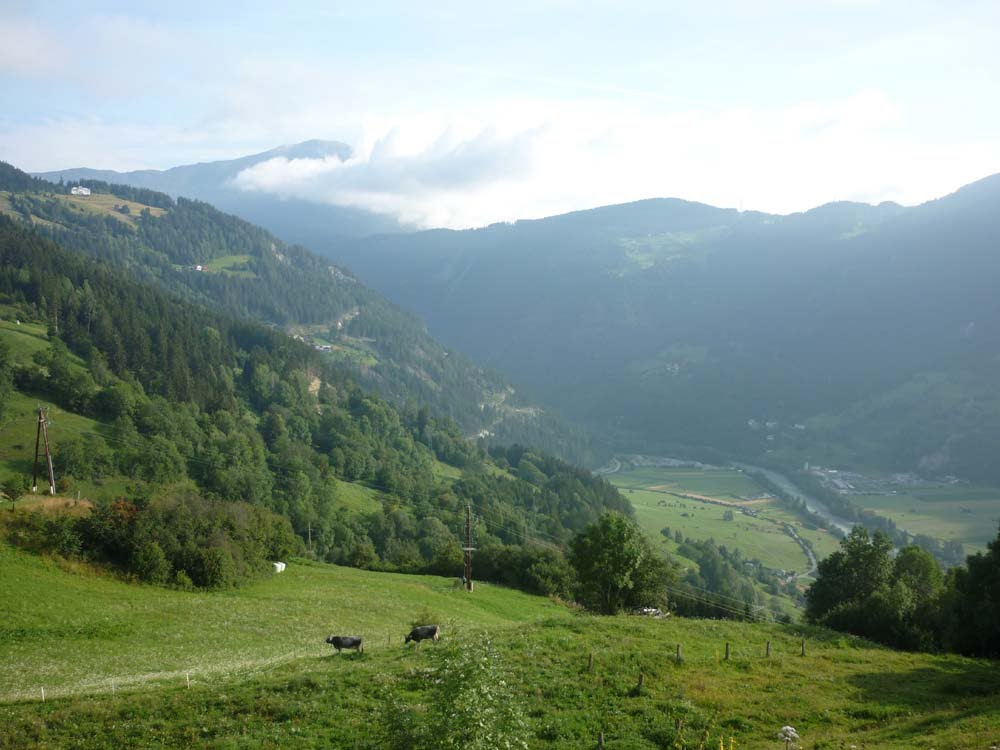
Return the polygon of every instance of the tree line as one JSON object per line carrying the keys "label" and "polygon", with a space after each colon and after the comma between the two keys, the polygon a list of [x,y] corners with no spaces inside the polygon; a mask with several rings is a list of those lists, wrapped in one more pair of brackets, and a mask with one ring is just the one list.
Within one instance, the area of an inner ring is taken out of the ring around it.
{"label": "tree line", "polygon": [[[377,569],[457,573],[461,566],[459,535],[467,503],[476,509],[478,543],[494,556],[496,578],[541,593],[568,593],[564,555],[535,542],[536,535],[561,543],[607,510],[630,513],[628,504],[609,484],[549,455],[516,446],[492,449],[467,441],[453,421],[434,416],[428,407],[397,408],[368,392],[309,347],[269,328],[233,319],[132,280],[124,272],[67,251],[9,219],[0,216],[0,302],[25,320],[39,320],[47,326],[50,344],[26,362],[0,356],[0,374],[7,372],[18,390],[46,398],[71,411],[93,417],[105,426],[98,432],[58,437],[54,454],[60,476],[89,481],[124,475],[132,484],[128,501],[142,507],[142,497],[155,497],[159,488],[186,487],[209,502],[248,503],[287,518],[298,537],[311,540],[311,553],[322,560]],[[348,482],[369,486],[373,501],[367,509],[349,511],[344,500]],[[462,469],[461,480],[443,480],[434,473],[438,461]]]}
{"label": "tree line", "polygon": [[927,651],[952,651],[969,655],[995,658],[1000,656],[1000,535],[982,552],[969,556],[964,565],[951,568],[944,574],[930,552],[913,545],[904,547],[894,554],[893,543],[885,533],[877,530],[871,537],[864,527],[856,526],[841,543],[840,549],[819,563],[817,579],[807,592],[806,618],[811,622],[858,635],[896,648]]}

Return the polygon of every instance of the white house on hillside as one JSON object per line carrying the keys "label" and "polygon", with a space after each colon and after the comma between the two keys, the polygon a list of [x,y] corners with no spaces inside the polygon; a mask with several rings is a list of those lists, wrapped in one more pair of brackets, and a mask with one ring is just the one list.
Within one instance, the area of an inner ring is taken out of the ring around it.
{"label": "white house on hillside", "polygon": [[91,190],[86,187],[73,186],[75,187],[71,187],[71,191],[70,191],[72,195],[78,195],[87,196],[91,195]]}

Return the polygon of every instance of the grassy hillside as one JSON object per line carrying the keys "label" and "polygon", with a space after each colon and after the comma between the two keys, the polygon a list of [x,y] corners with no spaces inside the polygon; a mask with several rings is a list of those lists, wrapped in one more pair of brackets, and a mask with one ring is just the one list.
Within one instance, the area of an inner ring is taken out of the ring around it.
{"label": "grassy hillside", "polygon": [[374,573],[303,561],[291,562],[285,572],[232,592],[194,593],[130,584],[94,572],[85,566],[63,564],[23,553],[3,544],[0,548],[2,616],[0,654],[0,700],[9,701],[33,697],[44,686],[48,695],[65,696],[110,690],[113,679],[117,687],[130,688],[175,682],[190,670],[202,684],[257,671],[300,658],[324,656],[330,648],[322,641],[331,633],[358,633],[368,638],[370,653],[399,648],[412,620],[427,611],[451,635],[472,628],[504,626],[544,618],[568,618],[569,611],[545,599],[481,583],[473,596],[466,596],[447,578]]}
{"label": "grassy hillside", "polygon": [[[0,641],[0,748],[255,747],[388,747],[380,732],[408,708],[415,717],[431,712],[435,670],[493,641],[495,662],[526,725],[530,748],[587,748],[603,730],[608,748],[712,748],[732,736],[736,748],[772,748],[781,725],[795,725],[808,748],[987,748],[1000,734],[1000,674],[992,662],[899,653],[825,631],[729,622],[585,616],[544,600],[485,585],[470,595],[453,589],[451,580],[370,573],[328,566],[292,563],[286,572],[234,593],[196,594],[130,585],[0,547],[0,615],[4,636]],[[400,639],[413,618],[433,617],[444,625],[441,645],[405,648]],[[361,633],[370,643],[363,656],[331,656],[321,639],[330,632]],[[683,663],[673,660],[677,643],[683,645]],[[732,660],[723,661],[726,641],[732,644]],[[645,676],[642,690],[635,690],[640,671]],[[765,642],[772,641],[772,657],[765,657]]]}

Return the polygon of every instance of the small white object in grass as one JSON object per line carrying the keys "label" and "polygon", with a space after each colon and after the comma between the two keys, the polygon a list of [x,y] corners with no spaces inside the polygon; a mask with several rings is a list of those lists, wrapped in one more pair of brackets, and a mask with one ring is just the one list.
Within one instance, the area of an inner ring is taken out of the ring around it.
{"label": "small white object in grass", "polygon": [[778,739],[783,741],[786,743],[786,747],[790,742],[799,740],[800,738],[796,730],[790,726],[783,726],[778,733]]}

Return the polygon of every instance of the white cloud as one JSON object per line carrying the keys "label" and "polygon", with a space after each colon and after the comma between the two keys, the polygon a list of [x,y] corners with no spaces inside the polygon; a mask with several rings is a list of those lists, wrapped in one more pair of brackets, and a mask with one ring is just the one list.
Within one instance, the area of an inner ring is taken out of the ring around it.
{"label": "white cloud", "polygon": [[803,210],[837,199],[894,200],[911,204],[931,199],[1000,168],[1000,141],[961,145],[931,145],[909,142],[897,132],[903,114],[896,104],[879,91],[867,90],[843,99],[804,102],[776,111],[745,109],[656,113],[593,102],[511,101],[496,104],[477,120],[425,115],[400,121],[372,118],[355,156],[348,161],[275,159],[242,172],[235,181],[240,188],[376,210],[422,226],[466,227],[522,218],[534,218],[576,209],[657,196],[673,196],[720,205],[784,213]]}
{"label": "white cloud", "polygon": [[394,130],[366,145],[363,152],[343,162],[334,157],[322,159],[272,159],[244,170],[233,181],[241,189],[304,197],[342,205],[355,205],[398,215],[403,221],[421,224],[466,222],[465,211],[455,203],[462,195],[478,195],[509,183],[520,183],[531,178],[534,172],[535,150],[538,134],[527,130],[506,139],[490,128],[467,138],[460,137],[452,130],[446,130],[424,145],[414,141],[412,132],[405,136]]}
{"label": "white cloud", "polygon": [[7,74],[19,75],[31,78],[46,77],[57,73],[64,68],[67,58],[65,51],[59,40],[41,25],[31,20],[8,16],[0,18],[0,70]]}
{"label": "white cloud", "polygon": [[[13,82],[10,110],[0,113],[0,157],[35,171],[81,166],[119,169],[156,168],[239,156],[314,137],[351,142],[356,154],[351,160],[275,160],[239,175],[240,188],[373,209],[425,226],[474,226],[656,196],[674,196],[721,205],[780,212],[802,210],[834,199],[896,200],[910,204],[938,196],[1000,169],[995,103],[980,94],[994,77],[996,25],[973,14],[942,36],[934,24],[912,24],[886,36],[899,14],[891,13],[865,35],[803,25],[824,47],[824,54],[780,56],[755,47],[767,34],[722,33],[698,11],[690,11],[700,32],[639,53],[629,47],[631,26],[619,31],[619,45],[595,50],[603,59],[580,56],[587,34],[573,42],[510,56],[505,35],[491,57],[488,33],[483,56],[463,55],[458,62],[423,46],[401,43],[399,50],[353,43],[354,29],[315,49],[244,20],[225,30],[147,13],[145,19],[103,14],[99,9],[56,24],[0,17],[0,87]],[[933,50],[935,61],[960,59],[967,48],[962,76],[944,65],[920,68],[920,57]],[[735,4],[725,17],[757,25],[760,8]],[[937,70],[946,81],[925,92],[923,83]],[[784,21],[786,4],[760,18]],[[851,96],[816,93],[808,100],[800,92],[854,91]],[[782,35],[790,28],[777,24],[769,34]]]}

